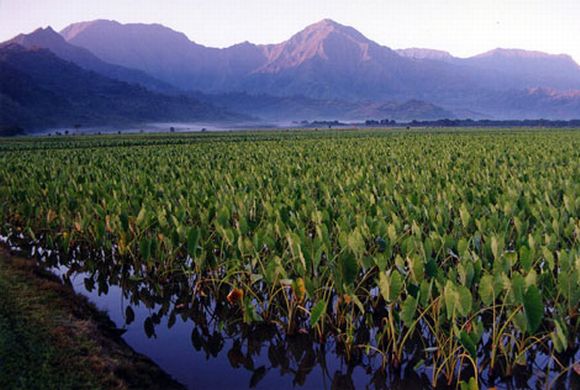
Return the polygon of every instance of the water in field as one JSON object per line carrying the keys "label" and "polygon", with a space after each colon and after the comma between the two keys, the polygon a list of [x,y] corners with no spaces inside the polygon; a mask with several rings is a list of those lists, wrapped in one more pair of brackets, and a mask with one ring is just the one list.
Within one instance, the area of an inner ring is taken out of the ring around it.
{"label": "water in field", "polygon": [[[273,326],[253,326],[249,328],[242,325],[229,327],[220,321],[220,314],[213,311],[211,298],[204,302],[198,300],[179,314],[179,305],[170,299],[166,301],[151,297],[146,290],[138,302],[128,302],[121,287],[114,285],[100,286],[107,291],[98,293],[99,287],[87,291],[85,274],[73,274],[70,280],[75,290],[86,296],[101,309],[106,311],[119,328],[127,329],[123,339],[134,349],[150,358],[169,374],[190,389],[290,388],[343,389],[421,389],[430,387],[431,371],[416,362],[404,362],[400,368],[393,370],[381,370],[381,356],[366,353],[362,349],[354,353],[350,364],[345,361],[345,352],[332,338],[321,344],[307,334],[287,336],[283,330]],[[489,388],[492,384],[499,388],[521,388],[541,386],[547,374],[549,384],[555,377],[544,369],[549,358],[540,354],[532,365],[523,369],[513,378],[489,380]],[[571,374],[562,378],[566,388],[580,385],[578,375]],[[134,317],[127,325],[127,307],[131,307]],[[168,313],[162,314],[167,305],[175,306]],[[580,351],[576,351],[575,361],[580,361]],[[63,268],[52,270],[62,275]]]}
{"label": "water in field", "polygon": [[[118,327],[126,330],[122,338],[135,350],[149,357],[171,376],[189,389],[291,388],[342,389],[365,388],[418,389],[430,387],[431,371],[423,362],[404,361],[399,368],[381,369],[381,357],[360,349],[351,353],[350,363],[346,362],[344,349],[331,337],[323,343],[308,334],[299,332],[289,337],[283,329],[270,325],[247,326],[233,320],[212,297],[192,298],[191,291],[183,292],[184,302],[175,289],[153,291],[147,284],[127,278],[120,265],[112,263],[99,273],[76,272],[78,263],[74,260],[59,261],[53,253],[37,249],[29,253],[14,245],[13,251],[35,257],[49,269],[71,285],[77,292],[86,296],[100,309],[105,311]],[[520,370],[511,378],[498,379],[483,375],[482,388],[542,388],[546,384],[561,384],[566,388],[579,388],[580,376],[570,372],[557,382],[555,376],[546,366],[548,359],[546,355],[538,354],[533,362]],[[580,351],[577,349],[571,361],[580,361]],[[6,243],[5,237],[0,240]]]}
{"label": "water in field", "polygon": [[[204,313],[203,320],[190,311],[172,321],[171,315],[156,316],[164,302],[149,308],[142,302],[131,304],[124,299],[122,288],[110,285],[106,294],[100,294],[95,290],[89,292],[85,285],[85,275],[79,274],[70,279],[75,290],[86,296],[101,309],[106,311],[118,327],[126,329],[124,339],[135,350],[149,357],[176,380],[192,389],[291,388],[341,389],[360,388],[385,388],[418,389],[428,385],[429,379],[411,371],[388,379],[379,372],[380,358],[363,359],[349,366],[336,352],[337,346],[332,340],[322,346],[314,342],[309,335],[286,336],[284,332],[271,326],[259,326],[246,329],[242,326],[232,333],[220,328],[219,322],[212,318],[212,313]],[[131,324],[127,325],[126,306],[131,307],[135,317]],[[55,273],[63,275],[62,269],[53,269]]]}

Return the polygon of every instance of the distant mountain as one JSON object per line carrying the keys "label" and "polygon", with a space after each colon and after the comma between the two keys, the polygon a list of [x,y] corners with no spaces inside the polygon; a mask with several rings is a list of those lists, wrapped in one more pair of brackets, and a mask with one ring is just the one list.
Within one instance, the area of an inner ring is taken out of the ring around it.
{"label": "distant mountain", "polygon": [[423,120],[451,119],[455,118],[455,114],[443,108],[428,102],[413,99],[405,102],[394,102],[367,104],[361,105],[352,115],[355,117],[363,119],[388,119],[400,121]]}
{"label": "distant mountain", "polygon": [[407,58],[414,59],[423,60],[425,59],[430,60],[445,61],[449,62],[457,59],[448,52],[439,50],[428,49],[422,48],[408,48],[406,49],[400,49],[396,50],[397,54]]}
{"label": "distant mountain", "polygon": [[414,73],[413,66],[389,48],[383,47],[369,40],[354,29],[327,19],[308,27],[284,42],[276,45],[270,45],[263,47],[268,61],[248,75],[241,85],[243,90],[288,95],[300,94],[315,98],[338,99],[382,98],[388,96],[399,97],[413,80],[410,76]]}
{"label": "distant mountain", "polygon": [[378,101],[415,99],[433,101],[459,109],[471,109],[475,107],[460,107],[461,102],[471,103],[480,95],[488,92],[539,87],[580,89],[580,68],[571,58],[540,53],[500,49],[467,59],[456,58],[443,51],[416,48],[393,50],[372,41],[353,28],[325,19],[307,27],[283,43],[267,45],[255,45],[248,42],[222,49],[210,48],[191,41],[183,34],[157,24],[122,24],[112,21],[101,20],[73,24],[60,32],[69,43],[86,48],[104,61],[141,70],[181,88],[198,90],[208,93],[244,92],[280,96],[302,95],[310,98],[353,101],[368,100]]}
{"label": "distant mountain", "polygon": [[127,24],[101,20],[74,24],[60,32],[69,43],[86,48],[104,61],[142,70],[156,77],[179,87],[200,90],[207,93],[248,92],[254,94],[263,93],[280,96],[304,95],[312,98],[352,100],[369,99],[392,99],[408,97],[422,97],[424,91],[442,90],[463,90],[466,84],[478,83],[474,76],[470,82],[464,79],[462,70],[448,64],[432,62],[425,64],[412,61],[399,55],[394,51],[371,41],[353,28],[326,19],[308,27],[283,43],[271,45],[254,45],[248,42],[223,49],[208,48],[190,41],[185,35],[159,25]]}
{"label": "distant mountain", "polygon": [[50,27],[45,28],[40,28],[29,34],[21,34],[10,40],[0,45],[0,47],[12,44],[17,44],[29,49],[40,48],[46,48],[61,58],[74,63],[81,67],[111,78],[136,84],[142,85],[150,89],[161,92],[176,93],[178,90],[166,83],[156,79],[149,75],[141,71],[107,63],[98,58],[87,49],[69,44],[65,39]]}
{"label": "distant mountain", "polygon": [[165,95],[149,91],[143,87],[115,80],[84,69],[60,58],[47,49],[28,49],[16,44],[9,44],[0,48],[0,101],[2,108],[0,112],[0,127],[19,127],[31,130],[56,126],[70,127],[76,124],[84,126],[139,123],[158,121],[200,121],[237,120],[241,118],[190,97]]}
{"label": "distant mountain", "polygon": [[482,73],[495,72],[495,79],[492,84],[493,89],[501,90],[516,88],[521,89],[542,87],[546,88],[569,89],[580,89],[580,67],[569,55],[552,55],[540,52],[515,49],[496,49],[464,60],[464,63]]}
{"label": "distant mountain", "polygon": [[86,48],[104,61],[144,71],[179,88],[210,91],[217,90],[260,66],[265,59],[260,47],[248,43],[236,45],[226,49],[209,48],[192,42],[183,34],[158,24],[121,24],[115,21],[97,20],[90,22],[76,23],[62,30],[61,34],[69,43]]}
{"label": "distant mountain", "polygon": [[[307,27],[280,44],[258,45],[246,42],[222,49],[207,47],[190,40],[183,34],[158,24],[121,24],[115,21],[101,20],[73,24],[60,32],[66,42],[59,41],[52,30],[45,29],[12,40],[30,48],[39,46],[48,48],[58,56],[108,77],[137,83],[158,90],[150,81],[138,81],[144,74],[181,90],[198,91],[205,95],[216,95],[211,100],[229,107],[245,107],[244,112],[258,113],[268,118],[292,119],[315,118],[341,115],[339,119],[357,119],[364,114],[375,117],[383,110],[386,116],[395,115],[411,119],[434,119],[441,116],[503,118],[511,116],[534,118],[541,112],[568,117],[580,117],[574,99],[531,91],[557,91],[580,90],[580,68],[569,56],[510,49],[498,49],[469,58],[457,58],[444,51],[419,48],[394,50],[374,42],[353,28],[325,19]],[[539,100],[549,105],[550,110],[539,107]],[[245,95],[247,101],[236,101]]]}
{"label": "distant mountain", "polygon": [[301,67],[313,60],[320,63],[334,62],[336,68],[353,71],[364,61],[400,61],[399,56],[393,51],[385,47],[382,47],[368,39],[352,27],[341,25],[329,19],[325,19],[308,27],[293,36],[289,40],[279,44],[265,46],[268,62],[256,71],[260,73],[278,73],[287,69]]}
{"label": "distant mountain", "polygon": [[231,93],[218,95],[197,95],[201,100],[210,102],[225,109],[272,121],[286,121],[290,118],[294,120],[352,120],[387,119],[400,121],[421,120],[430,120],[455,118],[454,114],[442,108],[427,102],[415,100],[403,102],[374,102],[370,101],[362,102],[352,102],[337,100],[328,100],[314,99],[302,96],[278,97],[264,94],[252,95],[245,93]]}
{"label": "distant mountain", "polygon": [[492,94],[486,98],[482,98],[480,103],[481,107],[487,111],[495,114],[495,118],[502,119],[524,118],[533,119],[565,120],[576,119],[580,118],[580,90],[562,91],[546,88],[531,88],[526,90],[507,91],[500,94]]}
{"label": "distant mountain", "polygon": [[292,120],[321,120],[352,119],[347,115],[358,106],[349,102],[334,100],[319,100],[301,96],[289,96],[283,97],[264,94],[253,94],[232,92],[225,94],[207,94],[195,93],[193,95],[202,100],[210,102],[215,105],[224,109],[245,114],[251,116],[261,118],[268,121],[281,122]]}

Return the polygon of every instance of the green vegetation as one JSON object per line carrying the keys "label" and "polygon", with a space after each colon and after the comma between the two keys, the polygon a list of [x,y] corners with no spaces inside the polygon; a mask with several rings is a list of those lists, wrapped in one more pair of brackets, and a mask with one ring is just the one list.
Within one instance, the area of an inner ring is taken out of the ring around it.
{"label": "green vegetation", "polygon": [[180,388],[147,359],[131,351],[114,332],[114,326],[106,316],[98,311],[83,298],[74,294],[71,289],[59,282],[57,278],[36,268],[31,261],[14,258],[0,251],[0,339],[0,389],[76,389],[85,388],[98,389],[157,388],[153,381],[164,388]]}
{"label": "green vegetation", "polygon": [[[477,387],[481,372],[503,376],[529,364],[542,354],[549,357],[546,369],[564,375],[572,369],[574,351],[578,348],[580,287],[580,131],[468,131],[398,132],[372,130],[339,132],[290,132],[27,139],[15,139],[0,143],[0,216],[3,231],[17,241],[20,233],[34,245],[60,250],[60,262],[94,275],[116,272],[116,284],[147,286],[149,294],[212,297],[217,307],[229,307],[241,322],[273,322],[291,334],[306,329],[321,338],[336,337],[348,356],[361,350],[382,356],[384,366],[397,367],[404,361],[431,367],[433,385],[465,380],[464,386]],[[187,304],[184,298],[172,301],[175,306]]]}
{"label": "green vegetation", "polygon": [[[79,351],[57,344],[46,325],[48,317],[55,316],[48,309],[50,304],[57,299],[54,291],[50,294],[39,295],[37,291],[28,287],[29,280],[23,279],[26,274],[21,271],[17,272],[7,267],[3,256],[0,268],[0,288],[2,292],[0,298],[0,387],[9,389],[50,388],[75,388],[82,384],[96,387],[96,379],[87,365],[76,364],[75,370],[68,370],[69,364],[74,363],[69,357],[72,353],[78,357]],[[81,343],[87,340],[76,340],[78,349],[84,348]]]}

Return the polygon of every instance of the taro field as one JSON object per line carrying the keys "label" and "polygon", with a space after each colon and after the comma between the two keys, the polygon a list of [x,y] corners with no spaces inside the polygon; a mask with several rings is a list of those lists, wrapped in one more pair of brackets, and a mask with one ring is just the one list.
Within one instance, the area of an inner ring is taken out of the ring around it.
{"label": "taro field", "polygon": [[544,388],[577,386],[579,377],[580,227],[580,130],[396,130],[376,129],[342,131],[279,131],[191,134],[37,137],[0,140],[0,228],[5,244],[19,249],[46,267],[65,267],[68,275],[83,273],[86,288],[106,295],[110,285],[120,286],[127,303],[125,318],[128,323],[136,319],[131,305],[140,304],[154,309],[141,326],[149,337],[155,334],[163,317],[170,328],[177,320],[194,323],[193,345],[203,349],[214,333],[233,335],[266,328],[286,338],[305,334],[317,351],[329,342],[344,362],[364,365],[372,356],[375,371],[387,378],[414,370],[426,386],[474,389],[503,385]]}

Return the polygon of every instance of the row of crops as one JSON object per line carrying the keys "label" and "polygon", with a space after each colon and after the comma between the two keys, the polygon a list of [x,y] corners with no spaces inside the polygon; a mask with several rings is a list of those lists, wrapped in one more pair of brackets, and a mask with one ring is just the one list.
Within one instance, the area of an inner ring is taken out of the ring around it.
{"label": "row of crops", "polygon": [[483,382],[533,368],[542,360],[547,386],[572,373],[579,346],[580,258],[580,131],[413,132],[408,134],[377,130],[354,132],[304,132],[203,135],[184,135],[22,139],[0,142],[0,217],[2,233],[25,245],[57,250],[61,264],[94,276],[103,291],[110,282],[140,286],[126,295],[171,296],[172,307],[164,307],[159,315],[186,308],[199,298],[228,311],[228,320],[248,325],[270,323],[290,334],[309,332],[322,343],[331,336],[341,345],[346,357],[362,352],[378,356],[386,370],[410,363],[428,368],[433,386],[458,383],[475,389]]}

